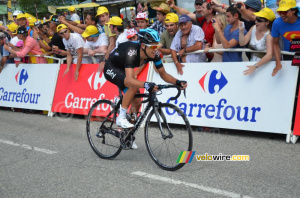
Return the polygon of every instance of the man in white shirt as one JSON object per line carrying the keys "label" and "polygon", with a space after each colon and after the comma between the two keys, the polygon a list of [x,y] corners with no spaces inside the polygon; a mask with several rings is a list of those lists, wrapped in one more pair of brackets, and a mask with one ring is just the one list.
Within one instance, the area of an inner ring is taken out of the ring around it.
{"label": "man in white shirt", "polygon": [[[107,52],[108,46],[108,37],[103,33],[100,34],[96,26],[92,25],[88,25],[82,35],[83,38],[86,38],[86,41],[84,47],[84,54],[88,54],[90,57],[94,57],[96,53],[101,53],[105,54]],[[97,63],[101,62],[100,61],[100,57],[97,57],[96,60]]]}
{"label": "man in white shirt", "polygon": [[117,48],[119,44],[129,41],[126,34],[127,30],[124,30],[123,21],[120,17],[115,16],[113,17],[112,17],[108,23],[105,24],[109,25],[109,27],[112,33],[118,35],[116,42],[116,47],[114,48]]}
{"label": "man in white shirt", "polygon": [[75,7],[71,6],[69,7],[68,8],[68,9],[70,12],[71,17],[70,20],[76,22],[76,23],[80,24],[80,17],[77,15]]}
{"label": "man in white shirt", "polygon": [[[79,75],[79,71],[82,63],[88,63],[88,59],[83,57],[84,40],[82,38],[79,34],[72,33],[71,34],[66,25],[62,24],[61,24],[57,27],[57,31],[59,35],[63,38],[63,42],[67,51],[67,68],[64,73],[63,76],[67,74],[69,71],[70,67],[72,63],[72,58],[73,60],[73,64],[76,64],[75,77],[75,81],[77,81]],[[75,59],[74,56],[78,56]]]}

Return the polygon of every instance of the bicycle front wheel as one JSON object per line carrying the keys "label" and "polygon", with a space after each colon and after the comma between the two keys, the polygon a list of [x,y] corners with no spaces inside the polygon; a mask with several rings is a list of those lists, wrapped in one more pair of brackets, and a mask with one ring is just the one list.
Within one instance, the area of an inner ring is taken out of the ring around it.
{"label": "bicycle front wheel", "polygon": [[[172,171],[178,170],[183,167],[186,163],[178,163],[178,158],[182,150],[183,151],[191,151],[193,143],[192,132],[191,127],[188,120],[183,112],[176,106],[172,104],[164,103],[159,106],[156,112],[153,108],[148,117],[145,126],[145,140],[147,149],[153,161],[161,168],[165,170]],[[170,124],[172,123],[179,123],[177,124]]]}
{"label": "bicycle front wheel", "polygon": [[115,134],[112,129],[116,128],[115,121],[117,116],[117,112],[115,110],[115,106],[111,101],[107,100],[100,100],[94,103],[89,112],[86,124],[86,127],[88,140],[94,152],[100,157],[104,159],[109,159],[114,158],[120,154],[122,148],[120,144],[120,140]]}

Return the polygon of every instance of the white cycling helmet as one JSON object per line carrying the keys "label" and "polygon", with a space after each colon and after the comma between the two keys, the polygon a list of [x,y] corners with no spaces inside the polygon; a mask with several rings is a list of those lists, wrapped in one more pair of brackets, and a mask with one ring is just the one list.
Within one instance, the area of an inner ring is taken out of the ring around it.
{"label": "white cycling helmet", "polygon": [[19,10],[15,10],[13,13],[13,16],[17,16],[19,14],[24,14],[24,12]]}

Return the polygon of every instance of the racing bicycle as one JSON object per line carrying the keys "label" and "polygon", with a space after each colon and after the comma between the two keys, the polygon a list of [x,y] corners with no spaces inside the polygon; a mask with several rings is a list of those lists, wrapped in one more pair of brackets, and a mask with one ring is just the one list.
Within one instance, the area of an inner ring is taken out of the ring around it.
{"label": "racing bicycle", "polygon": [[114,101],[102,99],[93,104],[89,111],[86,123],[86,127],[88,140],[93,150],[100,158],[107,159],[111,159],[117,157],[123,149],[125,150],[130,149],[134,140],[137,132],[146,118],[144,129],[144,136],[147,149],[153,161],[162,169],[170,171],[174,171],[183,167],[186,163],[177,163],[177,160],[181,151],[192,151],[193,141],[191,126],[186,116],[181,109],[174,105],[169,103],[162,103],[158,101],[157,95],[162,94],[162,89],[177,88],[178,92],[176,96],[169,99],[171,100],[175,100],[181,95],[181,88],[175,85],[165,84],[167,85],[158,85],[158,92],[155,92],[143,94],[137,93],[134,98],[144,98],[143,103],[147,103],[144,109],[137,118],[133,128],[127,129],[123,129],[116,126],[115,122],[118,115],[119,109],[122,102],[122,93],[119,89],[119,101]]}

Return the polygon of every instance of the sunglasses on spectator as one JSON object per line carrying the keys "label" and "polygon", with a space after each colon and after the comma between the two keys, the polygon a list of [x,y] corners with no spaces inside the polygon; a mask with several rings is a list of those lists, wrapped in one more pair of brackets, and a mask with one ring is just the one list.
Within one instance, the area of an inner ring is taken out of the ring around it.
{"label": "sunglasses on spectator", "polygon": [[61,35],[65,35],[63,34],[67,33],[68,30],[66,30],[65,31],[58,33]]}
{"label": "sunglasses on spectator", "polygon": [[157,49],[158,47],[158,45],[153,45],[145,44],[145,46],[149,47],[151,49]]}
{"label": "sunglasses on spectator", "polygon": [[268,22],[263,18],[256,17],[256,21],[259,23],[266,22]]}
{"label": "sunglasses on spectator", "polygon": [[17,21],[23,21],[27,19],[25,18],[21,18],[17,19]]}
{"label": "sunglasses on spectator", "polygon": [[195,3],[196,6],[202,6],[204,4],[202,3]]}
{"label": "sunglasses on spectator", "polygon": [[287,14],[289,10],[285,11],[278,11],[277,13],[280,15],[287,15]]}

